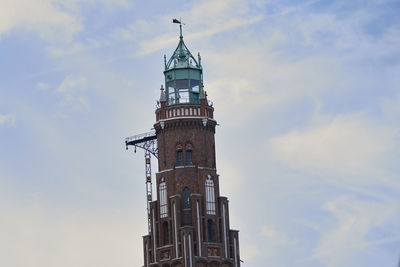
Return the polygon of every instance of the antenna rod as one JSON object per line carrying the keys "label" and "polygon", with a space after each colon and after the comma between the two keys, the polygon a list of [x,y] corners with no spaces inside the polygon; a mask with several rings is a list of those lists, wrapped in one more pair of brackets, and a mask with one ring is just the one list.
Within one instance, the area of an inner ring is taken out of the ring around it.
{"label": "antenna rod", "polygon": [[182,39],[183,38],[182,31],[182,24],[185,25],[185,24],[181,22],[181,18],[180,20],[176,19],[172,19],[172,22],[175,23],[179,24],[180,28],[180,38]]}

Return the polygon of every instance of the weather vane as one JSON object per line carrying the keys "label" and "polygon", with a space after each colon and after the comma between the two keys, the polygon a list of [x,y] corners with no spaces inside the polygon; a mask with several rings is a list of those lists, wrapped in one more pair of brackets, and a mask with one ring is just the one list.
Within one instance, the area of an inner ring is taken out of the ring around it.
{"label": "weather vane", "polygon": [[184,37],[182,35],[182,24],[184,25],[186,24],[182,23],[182,19],[180,18],[179,20],[175,18],[171,20],[173,21],[171,22],[179,24],[180,28],[180,38]]}

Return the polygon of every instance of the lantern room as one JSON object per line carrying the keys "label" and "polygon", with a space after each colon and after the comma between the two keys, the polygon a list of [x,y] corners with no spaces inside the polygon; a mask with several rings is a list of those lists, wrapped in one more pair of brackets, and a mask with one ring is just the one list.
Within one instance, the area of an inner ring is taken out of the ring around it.
{"label": "lantern room", "polygon": [[164,54],[164,60],[165,68],[164,72],[165,80],[165,97],[167,106],[185,104],[200,104],[200,89],[202,82],[202,73],[201,58],[199,53],[197,60],[195,59],[186,46],[183,40],[182,31],[181,31],[179,44],[178,45],[170,59],[166,62],[166,57]]}

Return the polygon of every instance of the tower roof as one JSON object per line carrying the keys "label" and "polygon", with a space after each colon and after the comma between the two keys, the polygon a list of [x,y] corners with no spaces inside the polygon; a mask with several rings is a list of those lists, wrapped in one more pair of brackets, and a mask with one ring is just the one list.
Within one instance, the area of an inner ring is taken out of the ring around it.
{"label": "tower roof", "polygon": [[201,61],[200,54],[198,54],[198,59],[196,60],[189,50],[185,44],[183,40],[182,30],[182,26],[180,23],[180,39],[177,47],[168,62],[165,62],[165,70],[169,70],[175,68],[194,68],[201,69]]}

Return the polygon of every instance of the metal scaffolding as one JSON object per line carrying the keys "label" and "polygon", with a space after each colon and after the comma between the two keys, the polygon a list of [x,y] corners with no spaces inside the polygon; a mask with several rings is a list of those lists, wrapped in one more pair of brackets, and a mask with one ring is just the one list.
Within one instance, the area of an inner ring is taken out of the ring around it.
{"label": "metal scaffolding", "polygon": [[145,159],[146,191],[147,212],[148,220],[148,232],[151,233],[150,210],[150,203],[153,199],[152,189],[151,164],[151,153],[158,159],[158,149],[157,144],[156,135],[155,131],[145,133],[125,138],[126,149],[128,150],[128,146],[134,146],[134,151],[136,154],[136,148],[142,148],[145,152]]}

